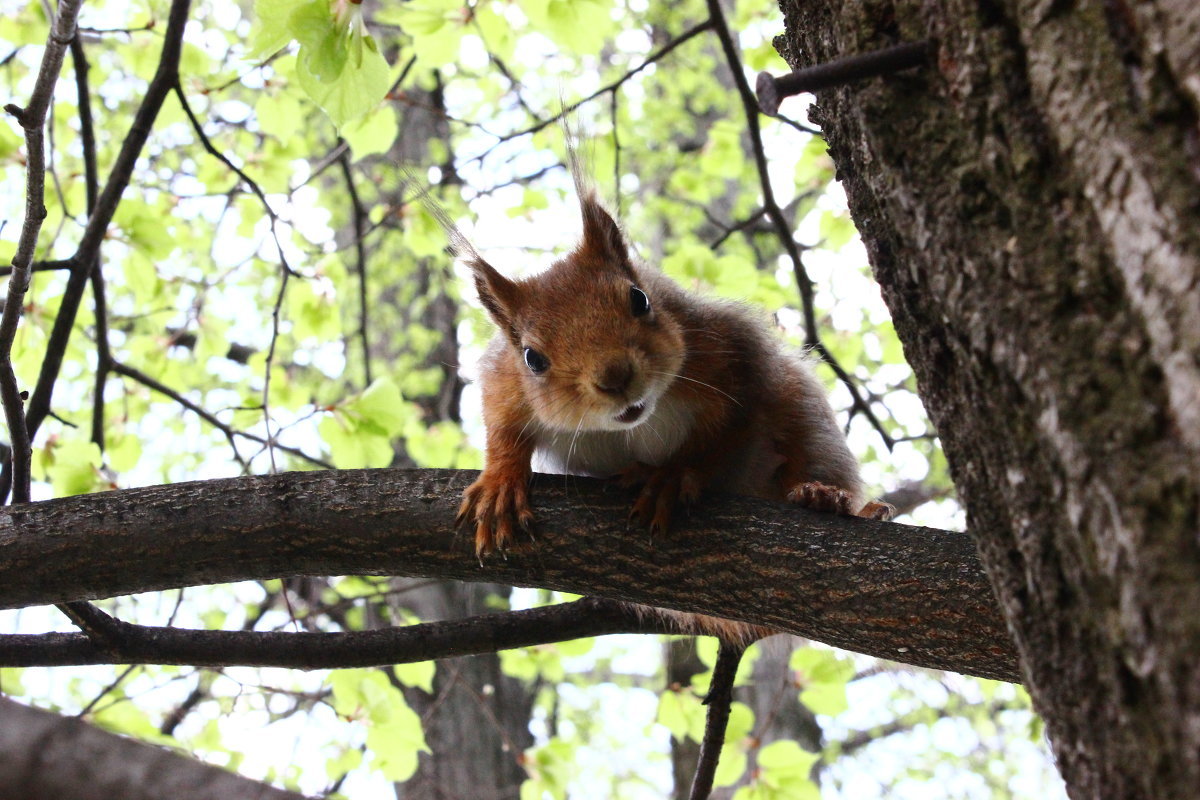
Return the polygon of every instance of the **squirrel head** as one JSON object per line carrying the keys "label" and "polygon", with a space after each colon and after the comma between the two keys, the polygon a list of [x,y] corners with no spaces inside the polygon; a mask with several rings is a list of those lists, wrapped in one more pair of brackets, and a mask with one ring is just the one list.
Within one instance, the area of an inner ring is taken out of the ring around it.
{"label": "squirrel head", "polygon": [[597,200],[593,191],[580,194],[584,237],[571,253],[544,272],[523,280],[506,279],[472,249],[465,254],[481,301],[507,341],[507,350],[499,368],[516,372],[524,397],[538,420],[548,429],[565,431],[628,430],[647,420],[682,368],[685,351],[682,325],[670,308],[670,283],[663,276],[635,265],[618,225]]}

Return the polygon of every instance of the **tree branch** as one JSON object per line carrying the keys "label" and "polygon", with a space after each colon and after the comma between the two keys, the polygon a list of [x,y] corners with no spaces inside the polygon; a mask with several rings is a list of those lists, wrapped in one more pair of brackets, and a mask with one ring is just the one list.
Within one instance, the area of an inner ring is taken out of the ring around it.
{"label": "tree branch", "polygon": [[[98,261],[101,244],[142,150],[165,98],[177,79],[184,30],[191,0],[173,0],[157,72],[148,85],[142,102],[110,172],[108,180],[97,201],[72,262],[72,268],[46,348],[46,355],[28,405],[25,424],[31,440],[50,411],[52,394],[75,321],[76,315],[93,265]],[[13,472],[7,465],[0,477],[0,498],[6,497],[12,484]]]}
{"label": "tree branch", "polygon": [[571,477],[539,477],[534,485],[538,514],[537,542],[480,565],[468,540],[451,529],[460,493],[477,473],[451,470],[345,470],[285,474],[148,487],[9,507],[0,515],[0,608],[79,600],[191,585],[298,575],[395,574],[536,586],[738,619],[884,658],[1006,680],[1018,679],[1016,656],[969,535],[823,514],[746,498],[712,496],[672,535],[651,541],[644,532],[625,529],[629,498],[603,482]]}
{"label": "tree branch", "polygon": [[817,326],[813,285],[801,258],[792,230],[774,196],[770,181],[769,172],[758,119],[759,111],[758,102],[746,79],[733,36],[728,26],[719,0],[707,0],[711,23],[719,39],[742,103],[763,196],[763,208],[791,261],[801,297],[806,329],[806,346],[812,348],[833,371],[850,393],[853,403],[850,413],[861,412],[879,434],[890,452],[894,443],[892,438],[865,399],[853,378],[841,365],[821,340]]}
{"label": "tree branch", "polygon": [[524,611],[490,613],[465,619],[374,630],[334,633],[247,631],[209,631],[135,625],[109,619],[105,633],[111,635],[99,646],[84,633],[0,634],[0,664],[14,667],[95,664],[169,664],[205,667],[251,666],[315,669],[382,666],[485,653],[615,633],[671,633],[677,631],[665,619],[641,614],[631,606],[595,597]]}
{"label": "tree branch", "polygon": [[105,731],[84,722],[0,698],[0,781],[5,797],[40,798],[87,797],[91,800],[157,800],[161,798],[253,798],[257,800],[305,800],[305,796],[258,782],[167,749]]}
{"label": "tree branch", "polygon": [[24,109],[10,104],[4,108],[18,120],[25,132],[26,148],[26,192],[25,217],[13,261],[3,313],[0,317],[0,396],[11,441],[11,470],[15,500],[26,503],[30,496],[31,437],[28,430],[23,400],[11,362],[11,351],[31,278],[31,267],[42,223],[47,214],[44,201],[45,161],[44,126],[67,47],[75,35],[76,19],[82,0],[64,0],[60,5],[44,51],[42,60],[29,103]]}

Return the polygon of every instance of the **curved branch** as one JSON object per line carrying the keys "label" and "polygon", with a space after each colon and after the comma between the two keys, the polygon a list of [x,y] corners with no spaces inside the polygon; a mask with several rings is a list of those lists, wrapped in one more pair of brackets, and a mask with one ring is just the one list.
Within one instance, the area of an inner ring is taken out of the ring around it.
{"label": "curved branch", "polygon": [[479,564],[467,536],[455,535],[452,522],[460,494],[478,473],[448,470],[340,470],[239,478],[132,489],[9,507],[0,511],[0,608],[79,600],[191,585],[300,575],[391,574],[537,586],[737,619],[888,659],[1006,680],[1018,679],[1016,656],[969,535],[810,512],[786,505],[735,497],[710,496],[674,534],[651,541],[644,532],[627,530],[628,497],[600,481],[561,476],[539,477],[534,484],[538,515],[537,542]]}
{"label": "curved branch", "polygon": [[336,633],[301,633],[254,631],[212,631],[140,626],[107,618],[104,639],[99,645],[84,633],[0,634],[0,664],[12,667],[96,664],[169,664],[208,667],[248,666],[314,669],[382,666],[485,653],[613,633],[665,633],[676,632],[664,619],[637,613],[631,606],[597,598],[587,598],[569,603],[521,611],[486,614],[467,619],[374,630]]}
{"label": "curved branch", "polygon": [[[76,315],[93,266],[98,261],[101,245],[124,191],[131,179],[136,162],[144,147],[164,100],[177,78],[183,36],[191,0],[172,0],[158,68],[146,89],[145,94],[85,229],[78,248],[71,260],[71,270],[51,332],[37,382],[28,402],[25,424],[31,440],[50,411],[53,391],[75,322]],[[12,465],[6,465],[0,476],[0,500],[7,496],[13,480]]]}
{"label": "curved branch", "polygon": [[29,104],[23,109],[11,104],[4,109],[16,118],[24,130],[26,146],[26,190],[25,215],[16,252],[12,259],[12,270],[0,324],[0,397],[12,444],[10,465],[15,499],[22,503],[30,499],[30,472],[32,436],[28,431],[23,399],[11,361],[11,351],[24,304],[24,298],[31,281],[31,266],[43,220],[48,216],[44,203],[45,163],[44,129],[46,117],[68,45],[75,36],[76,19],[82,0],[72,0],[61,4],[50,32]]}

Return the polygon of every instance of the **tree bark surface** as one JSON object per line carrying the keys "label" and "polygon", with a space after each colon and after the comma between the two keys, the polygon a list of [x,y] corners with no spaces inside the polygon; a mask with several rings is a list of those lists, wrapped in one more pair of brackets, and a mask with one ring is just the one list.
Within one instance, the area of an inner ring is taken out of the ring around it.
{"label": "tree bark surface", "polygon": [[303,800],[305,796],[257,782],[169,750],[109,733],[85,722],[0,698],[0,800],[195,800]]}
{"label": "tree bark surface", "polygon": [[787,33],[776,42],[793,68],[932,36],[936,51],[928,68],[822,92],[813,118],[821,124],[925,403],[941,437],[982,558],[1017,643],[1024,676],[1046,725],[1072,797],[1155,798],[1194,796],[1200,777],[1200,436],[1200,7],[1192,0],[1127,3],[979,0],[784,0]]}
{"label": "tree bark surface", "polygon": [[182,586],[299,575],[394,574],[535,586],[739,619],[853,650],[909,663],[1010,680],[1016,675],[1014,653],[968,535],[820,513],[746,498],[712,496],[670,535],[656,538],[627,528],[629,496],[600,481],[544,475],[534,485],[538,524],[535,542],[479,563],[467,535],[456,535],[451,525],[462,490],[478,474],[470,470],[341,470],[193,482],[118,491],[7,507],[0,511],[0,608],[88,599]]}

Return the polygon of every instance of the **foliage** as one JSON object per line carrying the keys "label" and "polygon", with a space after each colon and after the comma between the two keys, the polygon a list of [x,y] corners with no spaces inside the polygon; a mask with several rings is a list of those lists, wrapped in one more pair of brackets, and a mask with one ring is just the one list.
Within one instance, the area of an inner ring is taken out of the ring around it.
{"label": "foliage", "polygon": [[[711,31],[701,31],[643,70],[645,62],[708,16],[703,4],[549,0],[418,0],[382,3],[197,0],[185,38],[178,93],[169,95],[102,247],[104,309],[93,293],[76,316],[48,418],[34,441],[34,495],[42,498],[122,487],[286,469],[411,464],[465,468],[480,465],[478,398],[460,384],[490,330],[478,308],[462,301],[463,281],[443,256],[444,236],[396,164],[410,164],[454,217],[474,222],[476,244],[512,273],[535,269],[571,242],[573,196],[555,116],[562,104],[590,98],[574,112],[596,180],[646,258],[689,287],[760,305],[798,347],[807,340],[794,268],[763,216],[760,180],[746,134],[746,121]],[[432,664],[304,675],[275,670],[200,671],[180,668],[0,671],[2,692],[86,716],[108,728],[181,748],[280,785],[359,796],[410,776],[428,745],[403,692],[433,690]],[[944,497],[950,481],[818,137],[764,118],[771,180],[804,252],[821,342],[854,379],[880,431],[828,369],[821,370],[877,489],[917,480]],[[707,675],[665,690],[657,651],[619,639],[504,652],[502,668],[541,690],[521,798],[588,797],[587,785],[616,786],[609,796],[660,796],[665,784],[667,738],[699,740]],[[790,657],[791,697],[820,718],[828,738],[820,754],[789,740],[763,741],[766,721],[735,703],[718,781],[739,799],[808,797],[846,784],[849,763],[871,772],[870,748],[838,748],[892,713],[910,729],[935,723],[904,716],[906,709],[961,721],[965,734],[1002,749],[1018,738],[1035,739],[1027,700],[995,691],[1013,719],[974,715],[958,698],[983,691],[972,681],[893,675],[888,667],[806,646]],[[385,580],[345,578],[318,585],[277,581],[112,601],[126,620],[214,627],[344,629],[413,619],[401,592]],[[88,0],[82,13],[100,179],[105,180],[159,61],[167,2]],[[88,217],[81,99],[65,75],[57,90],[50,127],[53,157],[37,261],[66,258],[79,243]],[[48,29],[43,3],[0,0],[0,42],[8,53],[0,80],[16,102],[29,95]],[[64,271],[37,272],[12,352],[20,386],[35,386],[67,283]],[[12,258],[23,212],[24,160],[21,129],[0,124],[0,180],[4,184],[0,260]],[[772,3],[738,2],[730,17],[750,69],[785,69],[769,42],[782,25]],[[853,710],[864,670],[884,670],[893,682],[868,694],[889,702],[867,719]],[[632,746],[630,736],[649,743],[623,771],[584,756],[587,748]],[[614,733],[617,697],[641,707],[640,729]],[[917,510],[917,521],[945,520],[955,509],[946,501]],[[59,623],[49,610],[5,622],[47,629]],[[957,770],[947,756],[922,760],[912,770]],[[1013,772],[1008,769],[976,772],[994,790]],[[262,745],[268,739],[293,741],[306,757]],[[102,339],[115,365],[97,379]]]}

